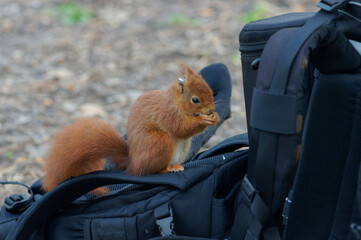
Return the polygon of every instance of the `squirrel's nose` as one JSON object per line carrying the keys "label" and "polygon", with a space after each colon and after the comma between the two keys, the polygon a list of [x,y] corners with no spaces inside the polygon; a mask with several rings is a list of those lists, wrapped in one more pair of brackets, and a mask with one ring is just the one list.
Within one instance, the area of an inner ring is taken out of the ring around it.
{"label": "squirrel's nose", "polygon": [[214,111],[214,109],[210,109],[209,112],[209,114],[212,114]]}

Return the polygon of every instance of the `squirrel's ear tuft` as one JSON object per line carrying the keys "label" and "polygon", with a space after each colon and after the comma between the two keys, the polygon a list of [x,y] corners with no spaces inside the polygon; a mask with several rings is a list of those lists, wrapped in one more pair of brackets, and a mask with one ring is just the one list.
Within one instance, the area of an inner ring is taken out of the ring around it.
{"label": "squirrel's ear tuft", "polygon": [[194,74],[195,73],[192,69],[192,68],[188,66],[188,65],[181,61],[178,62],[180,70],[180,71],[182,75]]}
{"label": "squirrel's ear tuft", "polygon": [[181,77],[178,78],[178,85],[181,90],[181,93],[185,92],[184,91],[185,86],[186,86],[191,82],[194,77],[194,75],[196,75],[198,74],[194,72],[193,69],[183,62],[182,61],[178,61],[179,66],[180,70]]}

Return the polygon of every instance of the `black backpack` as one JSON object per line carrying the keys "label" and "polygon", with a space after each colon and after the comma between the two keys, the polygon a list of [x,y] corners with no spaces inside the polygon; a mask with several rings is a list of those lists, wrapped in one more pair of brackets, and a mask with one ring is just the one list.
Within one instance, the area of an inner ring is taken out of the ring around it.
{"label": "black backpack", "polygon": [[321,10],[316,13],[292,13],[254,22],[245,26],[240,34],[240,48],[242,59],[244,85],[250,145],[247,174],[243,186],[244,197],[234,224],[242,229],[231,232],[237,239],[325,239],[354,239],[354,231],[358,228],[354,215],[358,213],[358,204],[356,200],[358,169],[360,164],[361,116],[360,102],[361,98],[360,50],[361,34],[361,3],[357,1],[341,1],[325,0],[318,3]]}

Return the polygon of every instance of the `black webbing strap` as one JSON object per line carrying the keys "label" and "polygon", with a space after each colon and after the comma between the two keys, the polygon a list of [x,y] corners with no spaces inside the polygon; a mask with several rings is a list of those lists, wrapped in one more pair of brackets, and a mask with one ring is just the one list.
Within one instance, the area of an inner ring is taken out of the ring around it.
{"label": "black webbing strap", "polygon": [[38,201],[31,205],[19,218],[7,236],[6,240],[21,240],[26,239],[37,229],[60,210],[65,208],[78,198],[92,190],[99,187],[114,184],[126,183],[135,184],[169,186],[180,189],[184,189],[188,186],[200,181],[214,171],[214,166],[209,165],[205,165],[201,168],[191,168],[186,171],[196,177],[192,178],[187,178],[187,181],[181,181],[177,178],[182,176],[174,174],[170,179],[169,174],[159,174],[140,177],[127,175],[123,172],[102,171],[89,173],[66,181],[57,186],[56,188],[46,194]]}
{"label": "black webbing strap", "polygon": [[278,231],[277,227],[274,225],[269,225],[270,220],[274,217],[270,209],[262,198],[257,190],[253,186],[246,175],[243,180],[241,187],[242,196],[242,200],[240,205],[235,216],[233,227],[231,229],[230,235],[231,239],[258,240],[262,235],[264,240],[281,240]]}
{"label": "black webbing strap", "polygon": [[256,108],[252,107],[250,112],[251,126],[254,128],[262,130],[276,133],[287,134],[295,134],[295,125],[297,114],[296,115],[297,107],[297,97],[293,95],[282,95],[274,94],[255,88],[253,91],[252,105],[257,107]]}
{"label": "black webbing strap", "polygon": [[251,133],[249,137],[249,145],[254,147],[250,147],[248,157],[248,161],[247,174],[249,179],[255,179],[256,161],[253,159],[257,159],[257,147],[259,140],[259,131],[251,131]]}
{"label": "black webbing strap", "polygon": [[255,187],[262,191],[262,195],[267,204],[271,205],[273,198],[274,190],[275,170],[277,155],[277,135],[272,133],[264,132],[259,132],[259,141],[257,151],[258,149],[255,168]]}
{"label": "black webbing strap", "polygon": [[332,0],[322,0],[317,3],[317,6],[326,11],[330,12],[334,12],[336,11],[344,5],[348,1]]}
{"label": "black webbing strap", "polygon": [[361,219],[361,165],[359,168],[358,175],[357,186],[356,199],[354,203],[353,215],[355,215],[352,218],[352,223],[350,224],[351,232],[352,232],[355,239],[360,240],[361,240],[361,227],[360,223]]}
{"label": "black webbing strap", "polygon": [[281,237],[279,229],[278,230],[277,226],[273,226],[269,228],[263,230],[263,233],[264,239],[281,240]]}

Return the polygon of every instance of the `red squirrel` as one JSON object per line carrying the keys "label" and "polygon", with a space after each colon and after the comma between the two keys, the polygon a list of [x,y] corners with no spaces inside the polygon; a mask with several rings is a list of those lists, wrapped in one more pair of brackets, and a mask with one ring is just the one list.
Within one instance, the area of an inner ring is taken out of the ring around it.
{"label": "red squirrel", "polygon": [[[219,121],[219,117],[215,110],[212,91],[200,74],[196,73],[186,64],[180,63],[181,77],[176,78],[174,82],[165,90],[155,90],[147,92],[140,96],[131,107],[127,123],[128,144],[110,124],[100,120],[87,118],[79,120],[54,135],[50,148],[45,159],[44,169],[46,173],[43,179],[43,190],[49,191],[68,178],[75,177],[93,171],[104,170],[105,158],[117,164],[117,168],[121,170],[125,169],[128,174],[140,176],[149,174],[184,171],[182,164],[188,152],[192,136],[199,134],[211,125],[216,125]],[[99,195],[104,193],[108,190],[102,187],[91,191],[95,194]]]}

